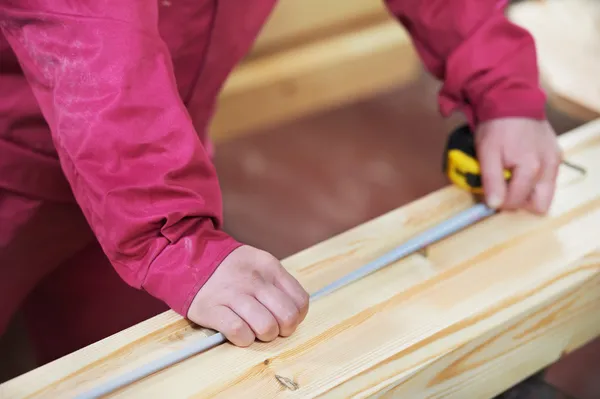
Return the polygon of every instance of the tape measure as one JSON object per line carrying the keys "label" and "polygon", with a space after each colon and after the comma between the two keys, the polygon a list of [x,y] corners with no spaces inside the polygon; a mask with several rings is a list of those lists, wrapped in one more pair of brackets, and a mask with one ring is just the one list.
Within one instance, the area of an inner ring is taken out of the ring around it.
{"label": "tape measure", "polygon": [[[483,186],[480,167],[476,152],[473,134],[468,125],[464,125],[457,128],[451,133],[447,142],[444,154],[443,166],[444,172],[452,183],[461,188],[475,194],[483,194]],[[507,181],[511,178],[511,172],[508,170],[504,170],[504,176]]]}

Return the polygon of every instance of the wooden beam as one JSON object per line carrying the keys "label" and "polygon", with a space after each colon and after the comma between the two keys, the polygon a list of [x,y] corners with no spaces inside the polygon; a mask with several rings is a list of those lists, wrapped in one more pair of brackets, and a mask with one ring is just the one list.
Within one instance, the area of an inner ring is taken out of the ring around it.
{"label": "wooden beam", "polygon": [[590,120],[600,117],[600,79],[598,79],[600,68],[600,3],[596,0],[572,0],[568,1],[552,0],[530,1],[515,4],[509,8],[509,18],[532,33],[536,42],[543,83],[548,91],[550,103],[558,109],[582,120]]}
{"label": "wooden beam", "polygon": [[[410,397],[491,398],[600,334],[600,242],[600,119],[559,137],[567,159],[588,169],[585,176],[567,167],[561,169],[556,199],[548,216],[537,216],[522,212],[500,213],[430,247],[426,258],[417,253],[313,303],[306,320],[292,337],[242,348],[226,344],[196,356],[118,392],[130,398],[163,397],[305,398],[354,397]],[[170,311],[1,385],[0,398],[66,398],[149,361],[165,355],[211,332],[196,329]],[[397,246],[415,234],[472,205],[472,197],[450,186],[285,259],[283,263],[311,293]]]}
{"label": "wooden beam", "polygon": [[388,20],[392,18],[387,8],[382,1],[346,0],[329,0],[325,2],[321,0],[288,0],[277,2],[276,6],[256,41],[249,56],[252,58],[269,54],[330,36],[354,30],[357,26],[371,24]]}
{"label": "wooden beam", "polygon": [[236,68],[226,83],[220,96],[218,108],[211,126],[211,136],[216,143],[329,108],[343,105],[401,85],[418,76],[420,63],[408,34],[396,21],[387,20],[381,23],[353,30],[271,54],[249,59]]}

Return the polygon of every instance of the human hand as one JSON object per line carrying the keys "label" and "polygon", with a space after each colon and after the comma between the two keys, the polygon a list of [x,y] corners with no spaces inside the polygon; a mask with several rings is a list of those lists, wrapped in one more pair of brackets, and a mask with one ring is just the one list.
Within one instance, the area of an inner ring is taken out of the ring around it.
{"label": "human hand", "polygon": [[249,246],[242,246],[233,251],[221,264],[197,294],[189,309],[188,318],[199,325],[219,331],[234,345],[245,347],[250,345],[257,338],[262,341],[271,341],[280,336],[290,336],[304,319],[308,310],[309,296],[296,279],[292,277],[276,258],[268,253]]}
{"label": "human hand", "polygon": [[[522,118],[502,118],[483,123],[476,129],[474,138],[481,169],[483,187],[488,205],[493,208],[502,209],[525,209],[534,213],[543,214],[547,212],[554,197],[558,170],[562,157],[556,134],[548,122]],[[504,168],[512,171],[512,178],[507,185],[503,175]]]}

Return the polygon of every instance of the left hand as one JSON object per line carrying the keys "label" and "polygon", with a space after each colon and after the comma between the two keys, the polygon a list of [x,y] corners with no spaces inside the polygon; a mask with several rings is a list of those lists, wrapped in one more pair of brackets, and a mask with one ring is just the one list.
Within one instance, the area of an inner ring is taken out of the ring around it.
{"label": "left hand", "polygon": [[[518,209],[525,209],[542,215],[548,211],[554,196],[558,171],[562,157],[556,134],[548,122],[522,118],[503,118],[481,123],[475,131],[475,143],[480,163],[484,190],[487,204],[492,208],[513,210]],[[503,177],[504,168],[512,171],[511,181],[507,184]]]}

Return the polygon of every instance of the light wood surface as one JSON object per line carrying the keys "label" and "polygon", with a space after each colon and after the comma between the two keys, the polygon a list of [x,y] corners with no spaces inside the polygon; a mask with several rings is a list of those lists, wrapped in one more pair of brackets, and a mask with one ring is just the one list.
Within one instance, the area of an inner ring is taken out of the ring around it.
{"label": "light wood surface", "polygon": [[549,93],[549,99],[553,106],[578,118],[585,120],[595,119],[600,116],[600,0],[545,0],[519,3],[511,7],[509,14],[510,19],[530,31],[533,35],[536,42],[543,82]]}
{"label": "light wood surface", "polygon": [[[570,168],[561,169],[558,192],[549,215],[541,217],[522,212],[498,214],[430,247],[426,258],[417,253],[313,303],[306,320],[292,337],[269,343],[257,343],[246,349],[226,344],[194,357],[131,386],[113,396],[132,398],[312,398],[317,397],[490,398],[600,334],[600,119],[561,136],[561,144],[569,160],[588,169],[585,177]],[[167,353],[210,332],[195,329],[170,311],[1,385],[0,398],[65,398]],[[286,259],[282,263],[312,292],[403,243],[406,239],[473,204],[470,195],[449,186]]]}

